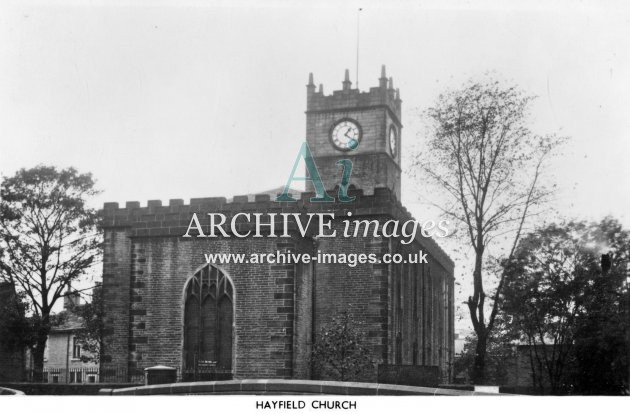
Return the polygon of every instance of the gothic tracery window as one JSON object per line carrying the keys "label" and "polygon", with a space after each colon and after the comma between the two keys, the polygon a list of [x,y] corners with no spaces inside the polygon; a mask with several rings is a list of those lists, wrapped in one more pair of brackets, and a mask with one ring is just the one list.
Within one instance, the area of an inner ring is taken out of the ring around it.
{"label": "gothic tracery window", "polygon": [[220,371],[227,371],[232,369],[233,303],[234,290],[230,280],[218,269],[209,265],[196,272],[186,285],[185,295],[184,324],[184,358],[186,371],[196,373],[200,370],[209,369]]}

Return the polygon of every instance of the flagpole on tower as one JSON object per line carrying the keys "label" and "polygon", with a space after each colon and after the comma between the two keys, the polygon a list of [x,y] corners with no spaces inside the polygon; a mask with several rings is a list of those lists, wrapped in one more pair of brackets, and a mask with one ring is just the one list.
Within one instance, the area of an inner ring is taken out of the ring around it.
{"label": "flagpole on tower", "polygon": [[360,13],[362,9],[363,8],[358,8],[357,13],[357,29],[356,50],[356,85],[357,91],[359,88],[359,37],[360,31],[359,33],[360,25]]}

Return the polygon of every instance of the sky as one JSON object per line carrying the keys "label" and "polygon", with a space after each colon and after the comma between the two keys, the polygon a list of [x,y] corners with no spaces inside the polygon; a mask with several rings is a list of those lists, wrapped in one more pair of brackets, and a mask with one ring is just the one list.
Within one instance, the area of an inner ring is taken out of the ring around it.
{"label": "sky", "polygon": [[[412,150],[423,144],[425,126],[419,112],[434,103],[440,92],[490,73],[536,96],[531,113],[531,129],[538,133],[557,133],[572,138],[549,171],[560,188],[552,205],[565,217],[598,219],[610,213],[630,227],[630,115],[630,7],[619,1],[480,1],[412,2],[356,1],[340,2],[282,1],[115,1],[10,1],[0,4],[0,175],[11,176],[17,169],[46,164],[92,172],[102,193],[92,201],[94,208],[106,201],[139,201],[146,206],[146,200],[239,195],[284,185],[305,135],[306,84],[310,71],[328,94],[340,88],[345,68],[350,69],[354,89],[357,81],[357,21],[359,37],[358,83],[361,91],[377,85],[383,63],[403,99],[402,169],[408,172]],[[423,185],[404,177],[402,200],[419,220],[435,219],[438,213],[417,201]]]}

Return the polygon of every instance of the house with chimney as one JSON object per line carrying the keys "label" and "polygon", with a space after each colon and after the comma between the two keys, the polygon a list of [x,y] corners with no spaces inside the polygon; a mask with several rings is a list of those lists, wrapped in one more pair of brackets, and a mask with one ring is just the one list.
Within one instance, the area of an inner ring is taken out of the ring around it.
{"label": "house with chimney", "polygon": [[86,328],[83,318],[74,312],[81,304],[81,300],[78,292],[67,293],[64,299],[64,310],[57,315],[61,320],[60,324],[52,328],[49,334],[44,355],[44,368],[43,381],[50,383],[59,383],[78,384],[99,382],[99,361],[93,361],[91,354],[82,349],[82,344],[77,334]]}

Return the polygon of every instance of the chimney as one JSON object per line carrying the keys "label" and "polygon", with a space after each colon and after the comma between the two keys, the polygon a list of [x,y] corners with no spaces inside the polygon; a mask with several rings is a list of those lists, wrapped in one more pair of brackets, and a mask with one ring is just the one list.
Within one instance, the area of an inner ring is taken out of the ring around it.
{"label": "chimney", "polygon": [[75,291],[72,291],[69,287],[64,297],[64,310],[70,310],[74,307],[79,305],[80,303],[80,297],[79,292]]}

